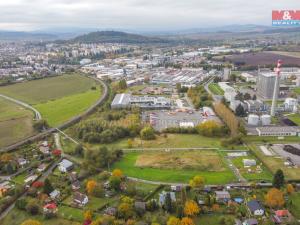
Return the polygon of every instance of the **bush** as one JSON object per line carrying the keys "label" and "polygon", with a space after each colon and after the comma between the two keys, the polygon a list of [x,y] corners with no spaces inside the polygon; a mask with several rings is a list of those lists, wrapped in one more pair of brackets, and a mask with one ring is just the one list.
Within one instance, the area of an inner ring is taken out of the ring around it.
{"label": "bush", "polygon": [[153,140],[157,137],[155,137],[155,133],[154,129],[150,126],[146,126],[148,127],[143,128],[140,133],[141,139],[144,140]]}
{"label": "bush", "polygon": [[22,199],[18,199],[16,202],[16,207],[21,210],[25,210],[27,205],[27,202],[25,198],[20,198]]}
{"label": "bush", "polygon": [[33,199],[29,201],[26,206],[26,211],[32,215],[37,215],[39,213],[40,209],[40,207],[37,201],[38,200]]}

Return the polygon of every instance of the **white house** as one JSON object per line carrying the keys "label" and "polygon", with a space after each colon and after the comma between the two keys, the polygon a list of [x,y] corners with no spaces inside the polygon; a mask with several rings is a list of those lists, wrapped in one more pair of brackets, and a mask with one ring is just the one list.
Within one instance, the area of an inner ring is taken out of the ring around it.
{"label": "white house", "polygon": [[59,163],[58,169],[60,170],[60,171],[64,173],[69,171],[72,170],[74,165],[73,164],[71,161],[64,159]]}
{"label": "white house", "polygon": [[56,189],[54,190],[49,194],[51,199],[54,199],[52,200],[59,198],[60,194],[60,191]]}

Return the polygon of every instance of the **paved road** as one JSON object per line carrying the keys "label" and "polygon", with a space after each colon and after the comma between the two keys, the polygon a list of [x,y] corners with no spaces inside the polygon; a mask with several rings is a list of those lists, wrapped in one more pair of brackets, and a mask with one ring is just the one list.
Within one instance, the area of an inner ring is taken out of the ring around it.
{"label": "paved road", "polygon": [[39,111],[37,110],[33,107],[26,103],[21,101],[7,96],[2,94],[0,94],[0,98],[1,97],[5,99],[15,103],[29,109],[35,113],[35,119],[38,120],[42,119],[42,117]]}

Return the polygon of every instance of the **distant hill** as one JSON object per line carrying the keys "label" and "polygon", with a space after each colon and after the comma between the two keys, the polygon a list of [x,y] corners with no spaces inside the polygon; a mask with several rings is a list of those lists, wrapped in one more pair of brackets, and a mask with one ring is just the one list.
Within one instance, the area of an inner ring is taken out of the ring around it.
{"label": "distant hill", "polygon": [[123,43],[132,44],[161,43],[166,43],[169,41],[164,39],[160,38],[144,36],[135,34],[128,33],[115,31],[96,31],[98,32],[93,32],[79,36],[73,39],[71,39],[72,42],[89,43]]}
{"label": "distant hill", "polygon": [[5,41],[22,41],[20,40],[27,41],[39,41],[41,40],[46,41],[58,39],[58,38],[56,35],[43,33],[23,32],[13,31],[0,31],[0,40]]}

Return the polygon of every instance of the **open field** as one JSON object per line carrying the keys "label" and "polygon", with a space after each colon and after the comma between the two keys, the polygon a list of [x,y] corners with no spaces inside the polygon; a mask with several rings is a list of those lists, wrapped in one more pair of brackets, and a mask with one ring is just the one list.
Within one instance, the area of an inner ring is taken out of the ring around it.
{"label": "open field", "polygon": [[299,179],[300,169],[300,168],[289,168],[284,165],[284,162],[285,160],[277,156],[265,156],[256,145],[252,144],[250,147],[252,151],[266,166],[273,174],[279,169],[282,169],[285,175],[286,179]]}
{"label": "open field", "polygon": [[298,58],[300,58],[300,52],[293,52],[279,51],[270,51],[271,53],[280,55],[284,56],[288,56]]}
{"label": "open field", "polygon": [[[233,164],[238,168],[242,176],[249,181],[262,180],[267,181],[271,181],[273,177],[272,173],[254,156],[253,155],[250,155],[242,157],[237,157],[233,159],[232,160]],[[261,172],[257,172],[256,170],[256,166],[251,167],[249,168],[245,168],[243,163],[243,159],[252,159],[256,160],[258,166],[259,165],[261,169]],[[248,172],[248,169],[251,169],[251,172]]]}
{"label": "open field", "polygon": [[138,156],[136,161],[135,166],[141,168],[147,168],[170,169],[192,169],[208,171],[223,171],[225,170],[222,165],[222,161],[219,155],[216,151],[202,150],[200,151],[187,151],[183,152],[181,151],[161,152],[157,152],[143,153]]}
{"label": "open field", "polygon": [[294,193],[291,198],[292,200],[292,206],[290,206],[290,210],[294,216],[296,216],[297,219],[300,219],[300,192],[296,193]]}
{"label": "open field", "polygon": [[300,115],[298,114],[292,114],[288,116],[287,117],[299,126],[300,126]]}
{"label": "open field", "polygon": [[[162,135],[153,140],[146,141],[136,137],[133,141],[133,148],[192,148],[196,147],[207,148],[218,148],[222,149],[223,148],[220,143],[221,138],[214,138],[206,137],[196,134],[167,134],[166,138]],[[117,148],[124,149],[128,148],[127,139],[123,139],[110,144],[103,144],[110,148]],[[94,145],[84,144],[89,148],[97,148],[104,145]],[[245,146],[235,146],[234,150],[235,149],[245,149]]]}
{"label": "open field", "polygon": [[19,210],[15,208],[0,222],[1,225],[19,225],[24,221],[28,219],[32,219],[40,221],[44,225],[79,225],[83,223],[74,222],[70,220],[66,220],[62,218],[52,218],[49,220],[44,219],[44,216],[42,215],[33,216],[29,216],[27,212],[25,211]]}
{"label": "open field", "polygon": [[296,88],[293,90],[295,92],[293,93],[300,94],[300,87]]}
{"label": "open field", "polygon": [[211,92],[216,95],[224,95],[224,91],[221,89],[219,85],[215,83],[210,83],[212,84],[208,84],[210,85],[208,86]]}
{"label": "open field", "polygon": [[65,122],[75,116],[83,112],[91,106],[101,95],[101,91],[98,86],[97,90],[89,90],[83,93],[64,97],[53,101],[49,101],[45,103],[35,105],[35,107],[48,122],[50,126],[56,126]]}
{"label": "open field", "polygon": [[[143,179],[155,181],[174,182],[180,182],[187,183],[193,176],[200,175],[204,177],[207,184],[222,184],[231,182],[235,181],[235,177],[231,171],[227,167],[222,161],[221,155],[217,161],[220,163],[219,167],[223,171],[214,171],[214,172],[206,170],[190,169],[174,169],[176,168],[170,169],[165,169],[151,168],[149,167],[145,168],[136,166],[136,161],[137,163],[138,158],[141,154],[145,154],[145,152],[141,153],[137,152],[131,152],[124,155],[122,160],[114,164],[112,168],[119,168],[128,176]],[[181,157],[189,152],[181,152]],[[198,155],[201,156],[201,151],[199,151]],[[164,154],[170,154],[169,152]]]}
{"label": "open field", "polygon": [[19,140],[32,135],[35,133],[32,126],[33,122],[33,113],[29,110],[1,98],[0,99],[0,147],[2,147],[16,142]]}
{"label": "open field", "polygon": [[299,65],[300,67],[300,59],[296,57],[286,56],[271,52],[259,52],[257,53],[246,53],[228,56],[226,56],[226,60],[228,60],[234,63],[244,62],[246,66],[248,65],[252,66],[256,66],[261,65],[259,66],[267,65],[276,64],[278,59],[282,59],[283,60],[285,64],[290,64]]}
{"label": "open field", "polygon": [[48,78],[10,85],[4,87],[0,87],[0,93],[4,94],[8,96],[12,97],[30,104],[36,104],[58,99],[67,96],[77,94],[88,91],[91,87],[95,85],[95,81],[86,77],[75,74],[70,75],[66,75]]}

